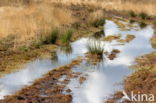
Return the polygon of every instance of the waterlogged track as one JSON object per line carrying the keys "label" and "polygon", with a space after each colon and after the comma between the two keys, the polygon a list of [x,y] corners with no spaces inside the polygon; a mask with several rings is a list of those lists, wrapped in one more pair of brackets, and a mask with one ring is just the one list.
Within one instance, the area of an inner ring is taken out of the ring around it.
{"label": "waterlogged track", "polygon": [[[87,75],[87,80],[81,85],[80,85],[78,80],[72,79],[68,86],[72,91],[73,93],[73,103],[102,103],[110,97],[114,92],[115,91],[122,90],[122,86],[121,84],[119,85],[118,83],[122,83],[125,77],[133,72],[129,67],[130,65],[134,64],[135,57],[155,51],[152,47],[150,43],[150,40],[154,32],[152,28],[150,25],[143,28],[140,28],[138,24],[133,24],[133,26],[124,28],[124,29],[117,25],[113,22],[111,21],[107,21],[104,27],[105,33],[106,36],[113,35],[122,35],[121,39],[126,37],[126,35],[131,34],[135,36],[134,40],[133,40],[128,43],[121,44],[123,43],[119,42],[116,42],[121,40],[115,40],[110,43],[111,42],[101,42],[101,43],[106,45],[104,47],[105,51],[110,52],[114,49],[116,49],[120,51],[121,52],[114,60],[110,60],[110,58],[105,57],[104,60],[96,65],[92,65],[92,63],[85,62],[83,63],[79,66],[72,70],[84,73],[84,76]],[[126,25],[130,25],[124,22]]]}
{"label": "waterlogged track", "polygon": [[[60,48],[56,53],[54,52],[50,58],[46,59],[38,59],[26,65],[24,69],[19,71],[15,73],[9,74],[4,77],[0,79],[0,97],[4,99],[4,96],[13,94],[25,86],[33,84],[32,86],[26,88],[19,92],[13,96],[6,97],[5,99],[0,102],[5,103],[11,101],[17,103],[17,102],[24,103],[34,101],[38,103],[54,103],[68,103],[72,101],[72,103],[103,103],[113,92],[118,90],[122,90],[122,85],[120,84],[124,79],[125,77],[133,72],[129,67],[129,66],[133,64],[136,57],[153,51],[155,50],[151,47],[150,40],[153,35],[154,31],[151,25],[148,25],[142,29],[137,23],[130,24],[121,20],[122,26],[118,23],[111,21],[107,20],[104,26],[104,32],[105,36],[115,35],[119,35],[121,36],[120,40],[107,41],[103,41],[103,37],[97,40],[102,44],[105,51],[107,52],[102,61],[97,63],[96,65],[91,62],[90,59],[84,59],[80,65],[76,65],[70,62],[80,56],[84,56],[87,51],[86,44],[87,46],[88,40],[93,43],[96,39],[84,38],[72,43],[71,46]],[[116,49],[120,51],[116,58],[112,59],[108,58],[108,54],[114,49]],[[128,42],[122,42],[128,34],[134,35],[135,37],[134,39]],[[36,81],[33,85],[34,80],[40,78],[44,74],[48,73],[50,70],[52,74],[44,77],[40,80]],[[64,66],[61,68],[69,68],[67,69],[61,69],[64,71],[52,70],[58,67],[70,63],[70,65]],[[59,75],[55,75],[59,71]],[[63,83],[59,81],[63,81]],[[50,80],[52,83],[51,85]]]}

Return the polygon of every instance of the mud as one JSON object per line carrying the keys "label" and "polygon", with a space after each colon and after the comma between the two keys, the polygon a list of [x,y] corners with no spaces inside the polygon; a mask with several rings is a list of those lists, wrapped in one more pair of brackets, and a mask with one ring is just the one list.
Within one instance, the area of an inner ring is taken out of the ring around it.
{"label": "mud", "polygon": [[128,43],[134,39],[136,37],[134,35],[128,34],[125,39],[121,39],[117,40],[118,42],[123,43]]}
{"label": "mud", "polygon": [[8,73],[10,73],[16,71],[18,69],[22,68],[23,65],[21,64],[24,64],[39,57],[45,57],[45,56],[50,54],[51,52],[56,50],[57,46],[55,45],[45,45],[40,48],[31,50],[31,51],[24,52],[20,51],[0,51],[0,77]]}
{"label": "mud", "polygon": [[85,54],[85,56],[87,60],[88,61],[92,63],[94,65],[98,64],[97,63],[102,61],[103,59],[103,53],[102,56],[97,54],[93,54],[88,52],[88,53]]}
{"label": "mud", "polygon": [[[136,60],[136,64],[131,67],[136,70],[138,70],[132,74],[125,79],[124,84],[124,91],[129,95],[131,94],[131,90],[132,91],[137,94],[137,93],[144,94],[154,94],[152,95],[156,96],[156,90],[155,92],[156,88],[156,52],[152,52],[154,53],[147,54],[137,58]],[[115,103],[120,100],[121,100],[122,96],[123,98],[123,93],[120,91],[119,91],[115,93],[112,98],[111,98],[107,101],[104,103]],[[119,103],[138,103],[138,102],[131,101],[128,101],[126,100]],[[139,103],[146,103],[144,102],[139,102]],[[154,101],[152,102],[155,103],[156,101],[156,100]]]}
{"label": "mud", "polygon": [[111,60],[113,60],[117,57],[117,53],[118,54],[121,52],[117,49],[113,49],[109,55],[108,54],[108,58]]}
{"label": "mud", "polygon": [[[20,91],[15,94],[14,95],[5,97],[5,99],[0,101],[0,103],[70,103],[72,100],[72,96],[70,95],[62,94],[63,90],[69,82],[71,78],[75,77],[77,76],[71,76],[71,74],[75,75],[79,75],[79,73],[75,73],[71,71],[72,67],[73,67],[80,64],[82,62],[82,58],[77,58],[79,59],[74,60],[69,64],[55,69],[55,70],[50,71],[48,74],[44,75],[44,77],[40,79],[36,80],[32,86],[26,87]],[[67,76],[69,78],[66,78],[62,81],[58,80],[63,76]],[[71,92],[71,90],[68,90],[68,92]]]}
{"label": "mud", "polygon": [[113,42],[111,41],[115,40],[119,40],[120,39],[120,35],[110,35],[112,36],[107,36],[102,39],[105,41]]}

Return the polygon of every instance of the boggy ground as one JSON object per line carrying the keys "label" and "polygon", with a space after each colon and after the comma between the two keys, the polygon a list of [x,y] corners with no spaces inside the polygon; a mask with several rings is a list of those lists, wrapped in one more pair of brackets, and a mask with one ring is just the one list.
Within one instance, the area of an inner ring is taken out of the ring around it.
{"label": "boggy ground", "polygon": [[[74,60],[69,64],[55,69],[51,71],[42,78],[35,81],[33,85],[31,86],[29,86],[23,89],[12,96],[7,96],[4,100],[0,100],[0,103],[71,103],[72,99],[72,97],[71,95],[63,94],[64,89],[68,83],[69,83],[71,78],[75,78],[79,76],[81,74],[77,72],[74,72],[71,70],[72,68],[73,67],[80,64],[82,62],[82,58],[80,57],[78,57],[78,58]],[[67,89],[66,92],[70,92],[72,90]],[[64,78],[62,81],[58,79],[63,78],[64,76]],[[84,81],[84,79],[82,80],[80,80],[80,82]]]}
{"label": "boggy ground", "polygon": [[[139,93],[139,94],[153,94],[156,97],[156,52],[153,52],[154,53],[146,54],[146,55],[139,57],[136,59],[136,64],[131,67],[132,68],[136,70],[136,72],[135,72],[126,78],[123,85],[124,85],[124,90],[128,95],[131,95],[132,90],[134,92],[134,94],[138,94]],[[107,101],[105,103],[115,103],[123,97],[123,93],[120,91],[117,92],[113,95],[113,98],[111,98]],[[120,103],[148,103],[148,101],[145,102],[145,101],[144,102],[127,101],[127,100],[124,101]],[[155,101],[152,102],[152,103],[155,103],[156,102],[156,98]],[[149,103],[151,103],[150,101]]]}
{"label": "boggy ground", "polygon": [[[96,7],[94,8],[90,6],[80,5],[65,5],[57,3],[52,3],[51,5],[55,6],[58,8],[70,10],[71,14],[75,20],[72,24],[66,25],[62,25],[62,28],[65,29],[69,29],[69,28],[74,30],[74,34],[72,38],[72,41],[76,40],[81,37],[89,34],[93,34],[93,33],[101,30],[101,28],[97,27],[92,23],[96,22],[96,20],[101,18],[102,17],[111,18],[115,17],[116,19],[116,16],[121,17],[128,19],[129,19],[142,22],[147,22],[145,21],[151,22],[155,20],[153,17],[153,19],[145,20],[141,19],[138,17],[130,17],[128,14],[120,12],[114,11],[107,11]],[[27,48],[22,48],[19,50],[8,50],[2,51],[4,50],[0,50],[0,76],[2,76],[2,75],[16,70],[20,68],[19,65],[21,66],[23,64],[35,58],[36,58],[45,53],[41,51],[46,51],[47,47],[45,45],[47,44],[43,44],[44,46],[38,48],[31,47],[34,49],[27,50]],[[155,46],[155,36],[154,35],[152,40],[151,38],[151,40],[154,48]],[[60,46],[60,42],[57,42],[59,43],[52,45],[56,48],[59,44]],[[86,17],[90,17],[91,18],[86,18]],[[53,51],[52,47],[51,50]],[[14,69],[15,68],[17,69]]]}
{"label": "boggy ground", "polygon": [[[65,95],[60,93],[64,88],[66,84],[69,80],[64,81],[66,82],[64,86],[62,85],[57,85],[58,80],[61,76],[66,75],[70,75],[74,72],[71,72],[71,68],[67,67],[72,65],[70,64],[67,66],[63,66],[56,70],[54,70],[49,73],[42,78],[38,80],[31,86],[23,89],[14,95],[12,96],[7,96],[5,100],[1,100],[0,103],[29,103],[33,102],[38,103],[70,103],[72,99],[71,95]],[[143,56],[146,58],[144,62],[139,62],[137,61],[139,67],[145,67],[146,64],[150,65],[150,69],[140,69],[126,79],[124,83],[124,87],[126,92],[129,93],[131,89],[132,90],[136,91],[140,90],[144,90],[140,92],[144,93],[148,93],[150,92],[156,94],[154,91],[156,90],[156,84],[155,77],[156,77],[154,72],[156,67],[155,66],[155,60],[156,56],[154,52],[151,54]],[[41,54],[45,53],[45,51],[50,51],[47,49],[37,49],[33,50],[24,52],[0,51],[0,64],[4,65],[0,65],[1,73],[2,73],[10,71],[11,70],[7,67],[15,68],[15,65],[20,65],[22,60],[26,62],[33,59],[37,57]],[[77,22],[70,26],[68,27],[72,27],[77,30],[76,31],[75,35],[73,37],[73,41],[83,36],[99,29],[96,28],[92,26],[90,28],[87,24],[86,26],[87,21],[86,17],[88,17],[91,12],[98,10],[97,8],[95,9],[88,7],[76,6],[72,5],[72,6],[65,7],[73,11],[72,14],[73,15],[77,18],[79,18]],[[114,11],[104,11],[105,15],[108,17],[118,16],[123,17],[137,21],[146,21],[136,17],[129,17],[128,15],[124,14]],[[121,92],[119,92],[114,95],[114,98],[110,99],[107,103],[116,103],[116,99],[117,101],[121,96]],[[55,50],[53,49],[57,46],[55,45],[54,44],[50,50]],[[154,45],[155,39],[151,39]],[[59,5],[63,8],[64,6]],[[144,60],[143,58],[139,61]],[[148,22],[151,20],[147,20]],[[38,52],[43,51],[40,53]],[[154,35],[153,38],[155,37]]]}
{"label": "boggy ground", "polygon": [[[61,40],[56,40],[58,41],[54,44],[43,44],[36,47],[25,48],[25,47],[20,48],[16,49],[12,49],[13,47],[8,48],[10,49],[5,50],[1,50],[1,44],[0,47],[0,76],[4,75],[8,73],[13,72],[20,68],[22,68],[22,65],[34,59],[46,54],[46,55],[52,53],[50,52],[55,51],[58,46],[62,45],[60,41]],[[74,33],[71,39],[71,41],[74,41],[83,36],[83,37],[99,30],[99,28],[95,27],[94,26],[87,23],[88,22],[87,19],[84,18],[88,17],[93,11],[93,9],[84,7],[64,7],[71,11],[71,15],[75,18],[75,22],[71,23],[73,24],[65,25],[61,25],[61,27],[60,28],[64,30],[71,29],[75,30],[74,31]],[[65,8],[60,5],[52,4],[50,4],[56,6],[59,8]],[[2,46],[6,47],[5,45]]]}

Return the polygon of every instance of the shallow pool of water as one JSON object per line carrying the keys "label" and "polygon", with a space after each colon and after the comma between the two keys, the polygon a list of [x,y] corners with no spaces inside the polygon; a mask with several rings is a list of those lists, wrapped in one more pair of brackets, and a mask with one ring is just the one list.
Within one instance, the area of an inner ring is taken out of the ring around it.
{"label": "shallow pool of water", "polygon": [[122,52],[113,60],[109,60],[106,56],[104,61],[94,66],[85,62],[75,68],[74,67],[74,71],[81,72],[88,75],[86,80],[83,84],[79,84],[79,80],[72,79],[68,86],[72,91],[73,99],[72,103],[102,103],[112,94],[116,91],[118,90],[122,90],[122,85],[119,83],[122,83],[126,76],[130,75],[133,71],[134,70],[129,69],[129,66],[133,64],[136,57],[145,54],[155,51],[152,47],[150,43],[150,39],[152,36],[154,32],[152,28],[152,26],[148,25],[148,26],[144,28],[140,28],[139,25],[135,24],[135,27],[127,31],[125,30],[121,30],[121,28],[112,21],[107,20],[105,26],[104,25],[105,30],[105,34],[106,36],[111,35],[116,35],[120,34],[124,37],[128,34],[136,35],[135,36],[136,38],[129,43],[123,44],[125,45],[120,45],[120,43],[115,41],[111,42],[102,42],[102,44],[105,44],[104,48],[105,50],[110,52],[111,50],[116,49],[120,50]]}
{"label": "shallow pool of water", "polygon": [[[109,52],[113,49],[118,49],[122,52],[113,60],[109,60],[106,56],[104,60],[96,65],[93,65],[87,61],[83,60],[85,61],[80,65],[74,68],[73,69],[73,70],[78,72],[82,72],[82,75],[88,75],[86,81],[81,85],[79,84],[79,80],[72,79],[67,88],[70,88],[72,91],[73,99],[72,103],[103,103],[104,100],[111,94],[115,91],[117,90],[121,90],[123,86],[116,83],[121,83],[126,76],[132,73],[132,71],[127,67],[134,63],[135,58],[138,56],[154,51],[155,50],[151,47],[150,40],[154,32],[152,28],[152,26],[148,25],[148,26],[144,28],[140,28],[136,23],[134,28],[130,28],[129,30],[121,30],[119,26],[117,25],[112,21],[107,20],[105,25],[104,26],[105,34],[106,36],[111,35],[115,35],[120,34],[124,37],[128,34],[132,34],[136,36],[136,38],[129,43],[127,43],[124,45],[119,45],[122,44],[115,41],[111,42],[106,42],[102,41],[104,49]],[[67,47],[60,47],[55,54],[54,52],[52,57],[42,59],[38,59],[27,64],[26,64],[24,68],[14,73],[9,74],[1,78],[0,79],[0,98],[2,99],[7,95],[11,95],[25,86],[32,85],[33,81],[41,77],[49,71],[60,66],[70,63],[72,60],[79,56],[84,56],[84,53],[88,52],[87,51],[86,45],[87,45],[89,38],[81,38],[81,39],[74,42],[69,46]]]}

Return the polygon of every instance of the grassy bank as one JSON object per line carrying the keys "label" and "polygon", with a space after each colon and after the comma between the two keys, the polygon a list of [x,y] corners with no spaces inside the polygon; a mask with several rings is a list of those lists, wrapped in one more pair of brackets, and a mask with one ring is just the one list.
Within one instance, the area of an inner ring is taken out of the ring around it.
{"label": "grassy bank", "polygon": [[[154,94],[152,95],[156,96],[156,90],[155,92],[156,88],[155,86],[156,84],[156,63],[155,65],[156,57],[156,52],[152,52],[154,53],[147,54],[140,57],[136,58],[136,64],[131,67],[136,70],[135,71],[135,72],[126,78],[124,82],[124,88],[125,92],[130,96],[132,91],[137,94],[139,93],[140,94]],[[120,100],[123,96],[122,92],[119,91],[114,94],[113,98],[112,98],[105,103],[116,103],[116,101]],[[123,103],[127,102],[130,103],[135,103],[132,101],[122,101],[124,102],[120,102]],[[144,102],[138,102],[141,103],[146,103]]]}
{"label": "grassy bank", "polygon": [[[155,13],[156,6],[156,2],[153,0],[147,0],[149,1],[141,0],[136,1],[138,0],[84,0],[86,1],[82,0],[61,0],[58,2],[61,2],[68,5],[72,4],[73,6],[73,4],[78,5],[76,4],[81,5],[89,5],[93,7],[100,7],[107,10],[111,10],[124,11],[133,11],[137,13],[141,13],[143,12],[149,15],[151,15],[156,16],[156,11]],[[56,2],[58,1],[54,1],[52,2]]]}
{"label": "grassy bank", "polygon": [[[0,9],[2,9],[0,16],[0,25],[0,60],[0,75],[2,76],[3,74],[15,71],[20,68],[22,64],[26,63],[29,61],[39,57],[45,53],[48,54],[52,51],[55,50],[58,45],[67,44],[70,42],[75,40],[83,36],[90,34],[100,29],[91,24],[91,21],[85,20],[84,21],[84,16],[89,16],[94,14],[95,16],[95,12],[85,7],[82,9],[80,8],[76,10],[76,9],[66,7],[62,6],[57,6],[52,4],[48,4],[44,2],[39,4],[35,3],[34,3],[30,5],[24,5],[20,4],[20,6],[10,6],[6,7],[4,6],[0,7]],[[101,16],[95,18],[95,20],[101,18]],[[80,12],[81,14],[78,13]]]}

